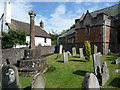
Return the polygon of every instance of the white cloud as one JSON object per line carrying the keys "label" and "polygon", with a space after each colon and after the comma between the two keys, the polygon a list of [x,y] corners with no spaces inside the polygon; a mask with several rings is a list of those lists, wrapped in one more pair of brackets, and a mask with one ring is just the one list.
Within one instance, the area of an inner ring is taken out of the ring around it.
{"label": "white cloud", "polygon": [[63,30],[70,28],[70,25],[71,27],[74,23],[74,16],[73,18],[74,14],[72,14],[71,10],[70,12],[66,12],[66,6],[62,4],[60,5],[56,8],[54,13],[52,15],[51,13],[51,18],[49,19],[47,18],[46,22],[45,20],[46,24],[46,30],[50,31],[51,29],[56,30],[57,30],[58,34],[59,33]]}

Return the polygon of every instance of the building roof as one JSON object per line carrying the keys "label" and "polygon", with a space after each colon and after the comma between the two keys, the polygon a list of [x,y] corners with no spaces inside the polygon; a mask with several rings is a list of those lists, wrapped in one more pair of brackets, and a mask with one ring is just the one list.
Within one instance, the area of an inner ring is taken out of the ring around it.
{"label": "building roof", "polygon": [[72,28],[70,31],[60,36],[59,37],[59,38],[69,36],[75,36],[75,28]]}
{"label": "building roof", "polygon": [[[120,8],[120,4],[116,4],[118,5],[115,5],[102,9],[95,11],[90,13],[93,18],[97,16],[97,14],[104,13],[108,15],[108,16],[117,17],[118,17],[118,16],[120,13],[120,11],[118,9]],[[84,14],[80,17],[80,21],[82,21],[83,20],[85,15]]]}
{"label": "building roof", "polygon": [[[22,22],[17,20],[11,19],[11,26],[12,24],[14,28],[20,30],[25,31],[29,34],[27,35],[30,35],[30,24],[28,23]],[[35,36],[41,37],[45,37],[50,38],[50,35],[43,29],[39,26],[35,25]]]}

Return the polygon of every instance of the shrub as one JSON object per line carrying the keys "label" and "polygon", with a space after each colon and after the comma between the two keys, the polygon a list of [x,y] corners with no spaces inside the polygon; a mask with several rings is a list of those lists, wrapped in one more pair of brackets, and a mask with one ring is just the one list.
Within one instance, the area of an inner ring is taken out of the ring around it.
{"label": "shrub", "polygon": [[90,42],[89,41],[85,41],[83,47],[83,52],[86,60],[89,61],[90,59],[91,53],[91,49]]}
{"label": "shrub", "polygon": [[47,70],[46,72],[53,72],[57,69],[55,67],[51,65]]}
{"label": "shrub", "polygon": [[3,35],[2,40],[2,48],[4,49],[8,48],[12,48],[12,47],[17,45],[17,44],[21,45],[25,45],[26,43],[26,39],[27,33],[25,31],[17,30],[9,30],[8,33],[4,32],[2,32],[2,37]]}

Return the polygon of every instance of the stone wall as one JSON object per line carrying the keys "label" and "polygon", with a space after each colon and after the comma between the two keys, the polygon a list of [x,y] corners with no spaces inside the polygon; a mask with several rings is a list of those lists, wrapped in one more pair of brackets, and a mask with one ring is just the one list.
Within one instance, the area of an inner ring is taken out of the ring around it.
{"label": "stone wall", "polygon": [[[6,64],[6,60],[8,59],[9,60],[11,64],[16,64],[18,59],[19,60],[20,60],[24,58],[24,50],[28,48],[11,48],[9,49],[3,49],[2,52],[2,63],[5,64]],[[50,54],[54,53],[55,49],[55,46],[42,46],[40,47],[35,47],[40,50],[41,50],[41,54],[39,55],[43,55]]]}

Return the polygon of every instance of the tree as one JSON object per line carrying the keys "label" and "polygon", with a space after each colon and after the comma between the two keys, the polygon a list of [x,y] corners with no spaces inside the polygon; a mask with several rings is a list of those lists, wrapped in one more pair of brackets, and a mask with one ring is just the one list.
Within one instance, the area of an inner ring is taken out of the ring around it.
{"label": "tree", "polygon": [[83,47],[83,52],[86,60],[89,61],[90,61],[91,51],[90,42],[89,41],[85,41]]}
{"label": "tree", "polygon": [[18,45],[16,44],[23,45],[27,45],[26,40],[27,32],[19,30],[12,30],[8,31],[8,33],[4,32],[2,32],[2,37],[3,35],[2,42],[2,48],[4,49],[9,48],[13,48],[11,47]]}

